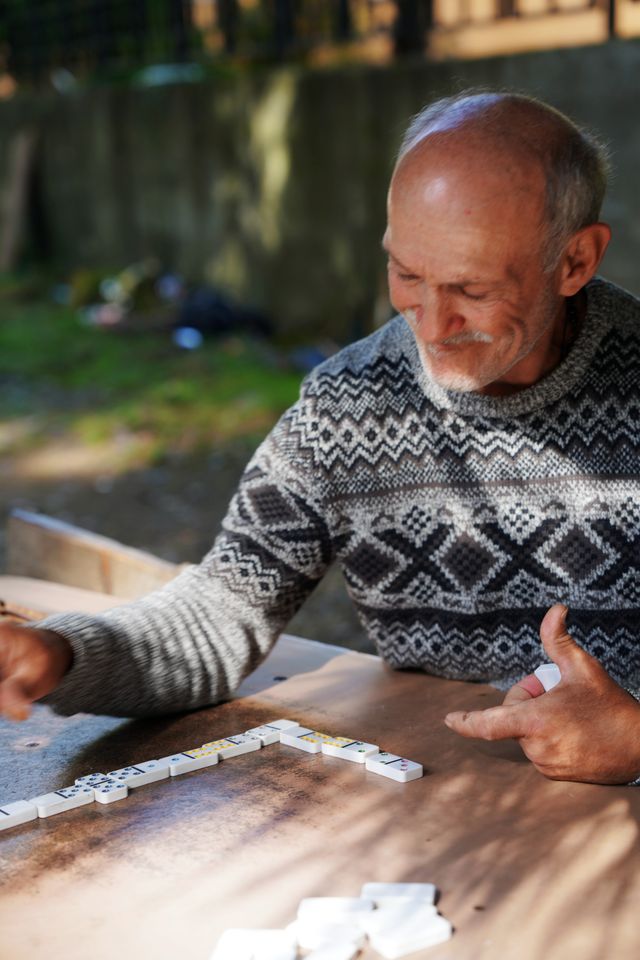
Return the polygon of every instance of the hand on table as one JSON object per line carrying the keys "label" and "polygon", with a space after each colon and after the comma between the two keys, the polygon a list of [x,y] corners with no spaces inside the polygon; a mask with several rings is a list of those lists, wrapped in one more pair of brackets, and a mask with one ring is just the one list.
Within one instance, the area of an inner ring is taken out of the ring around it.
{"label": "hand on table", "polygon": [[5,623],[0,626],[0,714],[14,720],[25,720],[29,715],[32,702],[49,693],[57,686],[71,665],[72,659],[71,647],[65,639],[51,631]]}
{"label": "hand on table", "polygon": [[517,739],[526,755],[542,774],[551,779],[583,781],[605,784],[626,783],[640,776],[640,704],[611,678],[598,661],[581,648],[568,633],[565,622],[567,609],[558,603],[548,611],[541,624],[540,633],[543,645],[550,659],[560,668],[562,682],[547,693],[534,675],[527,676],[508,691],[501,706],[479,711],[450,713],[445,719],[446,725],[463,736],[488,740]]}

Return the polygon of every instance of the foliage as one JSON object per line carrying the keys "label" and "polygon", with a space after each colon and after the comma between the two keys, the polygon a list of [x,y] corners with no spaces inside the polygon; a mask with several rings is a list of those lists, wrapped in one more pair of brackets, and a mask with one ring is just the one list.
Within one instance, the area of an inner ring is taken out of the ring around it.
{"label": "foliage", "polygon": [[256,443],[297,396],[301,375],[288,369],[282,358],[265,344],[237,337],[206,341],[198,351],[182,351],[172,344],[169,331],[139,334],[82,326],[73,310],[44,303],[4,302],[0,327],[0,374],[5,385],[0,397],[0,442],[4,437],[4,454],[44,445],[53,437],[73,443],[106,444],[125,439],[122,458],[113,468],[142,465],[174,451],[187,452],[235,441]]}

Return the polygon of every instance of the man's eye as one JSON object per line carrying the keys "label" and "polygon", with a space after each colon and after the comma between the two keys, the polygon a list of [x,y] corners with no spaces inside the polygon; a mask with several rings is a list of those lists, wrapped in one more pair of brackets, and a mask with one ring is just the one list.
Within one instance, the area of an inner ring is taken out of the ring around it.
{"label": "man's eye", "polygon": [[479,301],[485,299],[488,295],[485,293],[471,293],[470,291],[462,289],[463,295],[469,299]]}
{"label": "man's eye", "polygon": [[392,261],[388,261],[387,266],[389,270],[393,272],[400,281],[405,282],[413,282],[420,279],[417,275],[410,273],[401,271],[398,266]]}

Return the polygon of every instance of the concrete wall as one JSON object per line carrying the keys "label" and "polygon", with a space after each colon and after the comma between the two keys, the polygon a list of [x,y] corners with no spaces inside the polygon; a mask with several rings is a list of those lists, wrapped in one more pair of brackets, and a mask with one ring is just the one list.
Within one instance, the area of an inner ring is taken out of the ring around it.
{"label": "concrete wall", "polygon": [[[399,139],[409,116],[431,99],[474,84],[513,88],[538,95],[600,132],[612,145],[616,173],[605,211],[616,235],[603,272],[620,284],[640,293],[640,43],[617,41],[601,46],[467,62],[402,64],[388,69],[355,67],[323,72],[289,68],[227,74],[204,85],[138,89],[105,89],[34,101],[23,97],[0,106],[0,129],[5,145],[16,130],[35,122],[41,129],[39,173],[50,247],[61,269],[84,264],[117,267],[150,253],[192,278],[206,277],[249,301],[268,308],[283,335],[297,339],[326,333],[345,341],[370,330],[375,307],[383,302],[384,272],[379,246],[383,229],[386,185]],[[0,184],[7,158],[0,156]]]}

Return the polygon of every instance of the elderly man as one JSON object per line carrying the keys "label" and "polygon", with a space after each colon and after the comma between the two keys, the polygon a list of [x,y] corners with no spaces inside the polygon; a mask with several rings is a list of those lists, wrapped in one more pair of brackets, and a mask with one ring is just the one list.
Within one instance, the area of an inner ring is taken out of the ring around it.
{"label": "elderly man", "polygon": [[[254,668],[335,557],[341,562],[353,603],[380,653],[394,668],[417,667],[444,677],[491,682],[509,691],[502,707],[446,717],[448,726],[466,736],[518,739],[528,757],[548,777],[627,784],[640,774],[640,705],[628,691],[640,690],[640,660],[636,638],[640,592],[635,566],[640,536],[640,311],[635,298],[594,276],[609,241],[610,229],[599,220],[607,163],[598,144],[552,108],[523,96],[485,93],[446,99],[427,107],[410,125],[391,182],[384,246],[388,253],[391,300],[400,314],[375,334],[332,357],[305,381],[299,402],[283,417],[248,466],[219,536],[207,557],[156,594],[101,616],[70,615],[50,618],[37,628],[5,627],[0,635],[0,708],[9,716],[23,716],[32,700],[43,696],[60,711],[90,710],[135,715],[197,707],[223,698]],[[531,672],[543,657],[538,637],[561,672],[562,682],[548,694]]]}

